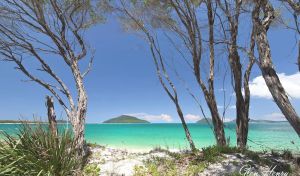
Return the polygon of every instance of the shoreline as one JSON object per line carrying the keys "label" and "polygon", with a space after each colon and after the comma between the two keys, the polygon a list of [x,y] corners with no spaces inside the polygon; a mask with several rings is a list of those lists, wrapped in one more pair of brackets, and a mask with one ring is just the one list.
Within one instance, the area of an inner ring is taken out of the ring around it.
{"label": "shoreline", "polygon": [[[123,125],[130,124],[143,125],[160,124],[182,124],[179,122],[161,123],[159,122],[141,123],[108,123],[98,122],[100,123],[95,122],[93,123],[84,123],[87,124],[109,124],[107,125],[116,124],[125,124]],[[271,124],[276,123],[288,123],[288,121],[262,121],[256,122],[258,121],[252,121],[252,122],[250,121],[249,123],[256,123],[260,124],[260,123],[264,124],[269,123]],[[22,124],[22,122],[5,122],[1,123],[0,121],[0,124]],[[189,124],[194,124],[203,125],[207,125],[206,123],[202,123],[190,122],[186,123]],[[48,122],[28,122],[28,124],[45,123],[50,123]],[[64,122],[56,122],[59,124],[68,124],[70,123]],[[230,123],[235,124],[235,122],[230,121],[228,122],[224,122],[226,125],[226,123]]]}
{"label": "shoreline", "polygon": [[[88,145],[95,146],[100,146],[116,150],[122,150],[133,153],[139,153],[150,152],[150,151],[158,148],[161,149],[167,150],[173,152],[187,151],[190,150],[188,146],[187,147],[183,147],[173,148],[167,146],[161,145],[157,145],[149,146],[145,147],[145,146],[119,145],[104,144],[100,142],[91,142],[87,141]],[[281,152],[286,150],[290,151],[294,154],[298,156],[300,156],[300,150],[298,149],[292,149],[286,148],[280,149],[272,148],[266,149],[268,148],[259,148],[249,147],[248,149],[255,152],[265,152],[263,151],[269,152],[273,152],[271,151],[277,152]],[[202,148],[206,148],[207,147],[215,145],[213,143],[212,145],[208,145],[203,147],[195,147],[199,149],[197,150],[202,150]],[[230,147],[234,147],[237,145],[230,145]]]}

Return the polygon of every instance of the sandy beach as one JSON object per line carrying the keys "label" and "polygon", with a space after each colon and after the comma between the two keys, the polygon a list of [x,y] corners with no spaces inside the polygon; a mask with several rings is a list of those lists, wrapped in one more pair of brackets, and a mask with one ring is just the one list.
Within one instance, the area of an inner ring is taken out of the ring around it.
{"label": "sandy beach", "polygon": [[[95,146],[90,148],[92,153],[89,159],[89,164],[96,164],[100,169],[100,176],[106,176],[110,175],[119,176],[134,176],[145,175],[139,172],[137,168],[148,170],[146,169],[146,163],[152,160],[164,159],[176,162],[175,154],[182,154],[186,152],[184,151],[175,150],[171,151],[156,149],[146,152],[130,150],[131,151],[100,146]],[[274,154],[269,153],[259,154],[259,157],[271,163],[262,163],[259,161],[241,153],[233,153],[231,154],[222,154],[215,162],[208,162],[202,170],[197,173],[193,173],[193,175],[204,176],[219,176],[239,174],[242,175],[261,175],[261,176],[274,174],[285,175],[297,175],[297,171],[292,173],[286,172],[286,166],[296,169],[295,161],[291,158],[285,158],[282,156],[274,156]],[[192,160],[185,158],[182,163],[179,158],[176,166],[178,171],[177,175],[189,175],[188,170],[189,165]],[[200,151],[199,156],[203,155]],[[156,175],[152,173],[148,175]]]}

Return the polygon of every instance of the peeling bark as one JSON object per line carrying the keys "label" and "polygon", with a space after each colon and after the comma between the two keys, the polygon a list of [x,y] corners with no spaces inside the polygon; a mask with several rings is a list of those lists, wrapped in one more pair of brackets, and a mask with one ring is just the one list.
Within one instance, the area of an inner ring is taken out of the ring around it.
{"label": "peeling bark", "polygon": [[48,116],[49,128],[51,132],[51,134],[55,137],[57,137],[58,133],[56,118],[56,114],[55,113],[53,97],[47,96],[46,99],[47,112]]}
{"label": "peeling bark", "polygon": [[[205,88],[204,90],[204,86],[203,82],[201,86],[202,88],[203,93],[204,91],[206,101],[211,113],[213,125],[214,127],[214,132],[217,143],[217,145],[221,146],[225,146],[226,145],[226,141],[223,122],[218,111],[215,95],[214,88],[214,77],[215,71],[214,69],[215,65],[215,61],[214,36],[214,13],[212,7],[212,2],[209,0],[206,3],[207,9],[207,13],[209,29],[209,50],[210,54],[209,58],[210,62],[210,69],[208,83],[208,92]],[[201,78],[199,73],[198,80],[202,79]],[[200,66],[199,64],[198,67]]]}

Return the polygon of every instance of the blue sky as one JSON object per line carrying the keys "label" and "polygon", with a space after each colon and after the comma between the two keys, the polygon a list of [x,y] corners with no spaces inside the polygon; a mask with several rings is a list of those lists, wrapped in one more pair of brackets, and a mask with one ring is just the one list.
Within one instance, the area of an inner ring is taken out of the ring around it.
{"label": "blue sky", "polygon": [[[96,123],[101,122],[109,118],[125,114],[134,115],[155,122],[179,122],[175,107],[165,93],[158,81],[147,45],[142,38],[134,34],[126,32],[120,27],[116,20],[108,20],[107,23],[93,27],[86,32],[87,40],[90,46],[95,49],[95,59],[93,69],[86,78],[85,82],[89,98],[89,102],[87,122],[92,123]],[[38,85],[32,82],[25,82],[21,80],[27,80],[22,74],[14,69],[14,63],[0,62],[0,80],[1,84],[0,93],[0,119],[30,119],[34,116],[44,117],[46,113],[45,102],[45,96],[49,94],[48,92]],[[279,28],[274,28],[269,31],[269,36],[274,63],[284,85],[292,99],[295,108],[299,113],[300,101],[300,76],[297,72],[297,68],[295,64],[296,60],[295,36],[292,32]],[[258,70],[257,66],[254,67],[251,77],[251,87],[253,94],[251,101],[250,114],[250,118],[261,119],[271,119],[278,120],[282,119],[282,115],[276,105],[270,97]],[[199,109],[191,98],[186,92],[182,83],[175,81],[180,92],[180,102],[188,121],[192,122],[202,117]],[[227,101],[232,96],[230,107],[226,113],[226,118],[231,119],[235,119],[235,102],[230,83],[230,79],[228,76],[225,81],[226,86],[226,95]],[[222,112],[223,99],[222,84],[222,74],[224,64],[219,63],[220,71],[216,77],[216,94],[220,111]],[[203,99],[196,85],[192,83],[193,78],[188,77],[188,72],[185,66],[177,65],[178,71],[183,73],[189,83],[189,88],[193,90],[200,99]],[[68,78],[63,67],[56,67],[56,70],[60,73],[62,77],[67,78],[67,82],[71,82],[71,78]],[[65,117],[62,110],[57,104],[56,108],[58,117],[62,116]],[[209,118],[209,112],[205,105],[205,100],[201,101]],[[167,41],[161,41],[163,48],[168,46]],[[176,59],[176,55],[173,51],[167,54]]]}

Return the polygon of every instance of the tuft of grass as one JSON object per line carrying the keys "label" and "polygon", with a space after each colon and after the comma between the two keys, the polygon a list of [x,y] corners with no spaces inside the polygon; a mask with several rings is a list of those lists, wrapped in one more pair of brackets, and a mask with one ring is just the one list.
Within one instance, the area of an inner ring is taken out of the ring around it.
{"label": "tuft of grass", "polygon": [[175,176],[180,175],[178,171],[178,168],[176,164],[173,159],[170,159],[158,157],[154,157],[144,162],[145,166],[135,166],[134,171],[134,176]]}
{"label": "tuft of grass", "polygon": [[4,133],[4,141],[0,145],[0,175],[6,176],[11,175],[52,175],[59,176],[76,175],[80,174],[84,162],[77,155],[71,131],[65,131],[61,133],[56,137],[51,134],[47,127],[47,125],[38,123],[34,125],[24,123],[21,128],[19,128],[16,136],[12,136]]}
{"label": "tuft of grass", "polygon": [[188,168],[187,166],[185,173],[186,171],[185,176],[195,176],[204,171],[206,168],[208,164],[205,162],[201,162],[196,165],[188,165]]}
{"label": "tuft of grass", "polygon": [[149,175],[154,176],[160,176],[158,169],[158,166],[153,163],[150,163],[145,166],[135,166],[134,169],[134,176],[149,176],[147,175],[151,176]]}
{"label": "tuft of grass", "polygon": [[253,151],[247,150],[246,150],[242,153],[244,154],[252,160],[258,162],[256,163],[261,163],[261,159],[258,153]]}
{"label": "tuft of grass", "polygon": [[284,149],[281,155],[284,159],[290,160],[294,159],[293,155],[291,151],[286,149],[285,151]]}
{"label": "tuft of grass", "polygon": [[280,155],[280,153],[274,150],[271,150],[271,155],[274,157],[279,157]]}
{"label": "tuft of grass", "polygon": [[97,164],[88,164],[84,167],[83,172],[83,176],[99,176],[100,172],[100,169]]}
{"label": "tuft of grass", "polygon": [[298,167],[300,167],[300,157],[296,157],[298,158],[295,158],[295,161]]}
{"label": "tuft of grass", "polygon": [[218,160],[222,153],[223,154],[228,154],[241,152],[241,150],[236,147],[224,146],[210,146],[202,149],[204,160],[210,162],[214,162]]}
{"label": "tuft of grass", "polygon": [[211,146],[210,147],[204,148],[203,149],[203,154],[204,160],[209,162],[213,162],[217,161],[221,153],[220,152],[219,147]]}
{"label": "tuft of grass", "polygon": [[147,171],[145,167],[143,166],[136,166],[138,165],[134,166],[134,172],[133,176],[138,176],[147,175]]}

